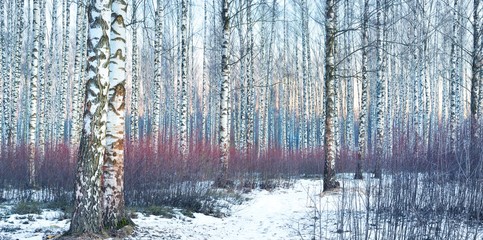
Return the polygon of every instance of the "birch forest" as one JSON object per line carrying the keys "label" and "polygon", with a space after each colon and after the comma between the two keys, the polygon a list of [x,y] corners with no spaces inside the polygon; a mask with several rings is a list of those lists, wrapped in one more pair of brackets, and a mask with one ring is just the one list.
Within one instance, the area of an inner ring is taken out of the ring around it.
{"label": "birch forest", "polygon": [[[338,195],[332,221],[324,222],[325,213],[319,204],[305,217],[314,223],[307,236],[301,233],[292,239],[483,239],[483,86],[483,3],[477,0],[87,0],[0,0],[0,204],[36,203],[45,208],[61,208],[69,220],[68,227],[58,237],[79,239],[115,237],[122,239],[144,239],[133,212],[172,208],[222,217],[216,203],[253,191],[289,188],[302,179],[311,179],[321,186],[317,196]],[[136,226],[124,235],[116,235],[127,226]],[[324,229],[324,224],[337,226],[335,230]],[[224,239],[246,239],[241,235]],[[0,226],[0,240],[6,230]]]}

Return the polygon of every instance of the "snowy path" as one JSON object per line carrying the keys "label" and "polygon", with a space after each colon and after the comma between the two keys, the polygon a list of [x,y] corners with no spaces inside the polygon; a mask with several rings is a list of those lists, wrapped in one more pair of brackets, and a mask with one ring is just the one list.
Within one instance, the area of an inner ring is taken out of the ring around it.
{"label": "snowy path", "polygon": [[[242,196],[248,200],[239,205],[232,205],[230,216],[219,218],[196,213],[193,218],[182,216],[170,219],[152,215],[148,216],[138,212],[138,217],[132,220],[137,224],[135,232],[129,239],[203,240],[247,240],[251,239],[264,240],[280,240],[311,239],[314,232],[314,202],[310,199],[320,199],[321,181],[303,179],[296,181],[292,187],[285,189],[277,189],[272,191],[256,190]],[[0,206],[0,240],[21,239],[40,240],[50,236],[57,236],[68,230],[70,219],[58,220],[64,213],[45,209],[41,215],[31,214],[27,215],[7,214],[11,206]],[[332,197],[323,197],[323,201],[316,204],[325,211],[334,209],[330,199],[336,199],[337,193]],[[333,214],[328,214],[324,219],[330,215],[330,221],[334,219]],[[324,226],[330,228],[331,233],[335,232],[335,228]]]}
{"label": "snowy path", "polygon": [[191,239],[195,240],[202,239],[235,239],[239,240],[258,239],[284,240],[289,239],[307,239],[307,235],[311,233],[310,219],[313,215],[313,208],[314,204],[311,201],[309,192],[320,192],[320,182],[311,180],[300,180],[295,183],[294,187],[287,189],[278,189],[272,192],[261,190],[255,191],[247,196],[250,200],[240,205],[233,207],[231,216],[223,218],[217,218],[200,214],[194,214],[196,218],[174,219],[165,219],[153,216],[141,216],[134,220],[140,227],[136,232],[133,239]]}

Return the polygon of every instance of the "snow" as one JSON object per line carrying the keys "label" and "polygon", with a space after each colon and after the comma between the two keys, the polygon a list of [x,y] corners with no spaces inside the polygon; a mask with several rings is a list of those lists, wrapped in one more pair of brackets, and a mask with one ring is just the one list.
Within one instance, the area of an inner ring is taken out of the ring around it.
{"label": "snow", "polygon": [[[365,217],[368,204],[367,189],[374,187],[379,182],[375,180],[356,181],[352,179],[352,175],[338,175],[338,179],[341,183],[341,188],[330,192],[322,192],[322,181],[318,179],[298,179],[290,188],[279,188],[271,191],[263,190],[255,190],[249,193],[242,194],[243,202],[237,205],[218,199],[218,204],[227,215],[221,218],[194,212],[193,218],[177,213],[174,218],[168,218],[140,213],[133,220],[137,226],[132,236],[126,239],[173,239],[200,240],[235,239],[239,240],[260,239],[279,240],[284,239],[340,239],[363,238],[366,233],[369,239],[373,239],[379,228],[390,229],[388,223],[373,224],[373,218],[370,225],[363,224],[354,226],[342,225],[342,220],[343,209],[351,209],[351,221]],[[0,239],[24,239],[39,240],[51,235],[58,235],[68,230],[70,219],[61,220],[64,213],[59,211],[45,210],[39,215],[33,214],[27,215],[7,214],[12,206],[0,205]],[[228,204],[230,209],[223,208]]]}
{"label": "snow", "polygon": [[140,215],[138,219],[134,219],[135,223],[142,227],[136,231],[132,239],[147,239],[154,235],[158,239],[228,239],[260,239],[300,239],[300,235],[306,230],[301,227],[306,225],[308,215],[312,210],[313,205],[311,201],[307,201],[310,194],[307,191],[308,188],[317,189],[320,182],[312,180],[300,180],[295,183],[294,188],[284,189],[278,189],[272,192],[265,190],[257,190],[245,195],[249,200],[239,205],[232,206],[230,216],[223,218],[219,218],[196,213],[193,218],[162,219],[156,216],[150,216]]}
{"label": "snow", "polygon": [[[248,200],[239,205],[231,206],[230,215],[222,218],[210,216],[199,213],[194,213],[194,219],[181,215],[170,219],[152,215],[148,216],[142,213],[137,213],[138,217],[132,220],[138,225],[131,239],[227,239],[227,237],[234,239],[300,239],[300,235],[306,235],[306,226],[313,208],[313,204],[309,199],[310,195],[308,191],[320,189],[320,180],[299,180],[290,188],[284,188],[271,191],[263,190],[255,190],[242,196]],[[70,220],[57,220],[64,214],[60,211],[44,210],[41,215],[33,214],[27,215],[7,214],[12,206],[4,206],[1,211],[3,215],[0,221],[0,239],[24,239],[39,240],[48,235],[59,234],[68,230]]]}
{"label": "snow", "polygon": [[7,213],[11,210],[11,206],[2,206],[0,209],[0,239],[13,239],[40,240],[44,237],[58,235],[68,230],[69,219],[60,220],[64,214],[59,211],[49,210],[45,210],[40,214],[32,214],[24,215],[14,214],[8,215]]}

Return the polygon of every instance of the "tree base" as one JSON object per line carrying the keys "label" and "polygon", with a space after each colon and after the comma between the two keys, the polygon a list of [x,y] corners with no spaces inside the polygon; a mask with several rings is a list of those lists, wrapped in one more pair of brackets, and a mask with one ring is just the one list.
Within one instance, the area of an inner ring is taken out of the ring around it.
{"label": "tree base", "polygon": [[76,234],[72,234],[68,232],[63,235],[56,237],[50,238],[50,239],[69,240],[82,240],[86,239],[91,240],[100,240],[105,239],[110,237],[104,232],[102,233],[96,233],[98,234],[92,233]]}
{"label": "tree base", "polygon": [[127,224],[129,225],[124,225],[124,226],[116,230],[112,230],[109,232],[109,236],[116,239],[123,239],[133,234],[134,230],[134,224]]}
{"label": "tree base", "polygon": [[340,187],[340,183],[338,181],[334,181],[326,182],[324,180],[323,190],[324,192],[339,188]]}
{"label": "tree base", "polygon": [[234,182],[223,177],[218,177],[215,181],[213,185],[213,187],[217,188],[221,188],[225,189],[234,188]]}
{"label": "tree base", "polygon": [[361,172],[357,172],[356,174],[355,172],[354,179],[358,180],[362,180],[363,178],[363,176]]}

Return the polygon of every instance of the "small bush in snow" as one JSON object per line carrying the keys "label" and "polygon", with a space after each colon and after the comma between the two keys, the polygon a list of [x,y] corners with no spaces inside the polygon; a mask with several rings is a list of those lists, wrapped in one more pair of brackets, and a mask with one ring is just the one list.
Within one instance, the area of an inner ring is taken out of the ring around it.
{"label": "small bush in snow", "polygon": [[12,213],[15,214],[23,215],[26,214],[41,214],[42,211],[40,207],[40,203],[36,202],[29,202],[21,201],[12,209]]}

